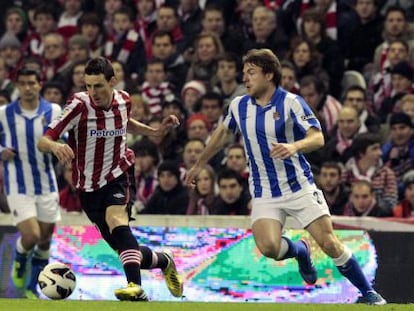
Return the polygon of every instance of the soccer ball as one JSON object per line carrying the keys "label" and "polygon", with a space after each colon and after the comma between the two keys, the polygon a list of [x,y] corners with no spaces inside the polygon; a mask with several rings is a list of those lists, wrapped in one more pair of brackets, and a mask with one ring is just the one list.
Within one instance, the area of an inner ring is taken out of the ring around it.
{"label": "soccer ball", "polygon": [[76,286],[76,278],[74,273],[71,268],[66,265],[62,263],[49,263],[40,273],[38,279],[38,283],[41,290],[44,295],[51,299],[64,299],[70,296],[74,290]]}

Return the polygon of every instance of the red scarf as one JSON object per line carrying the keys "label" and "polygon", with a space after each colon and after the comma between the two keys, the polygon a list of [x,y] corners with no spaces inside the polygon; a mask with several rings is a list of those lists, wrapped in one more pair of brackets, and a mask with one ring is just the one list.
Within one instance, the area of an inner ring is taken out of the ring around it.
{"label": "red scarf", "polygon": [[111,36],[105,43],[104,56],[112,60],[116,60],[122,63],[126,64],[128,60],[130,55],[134,48],[139,38],[139,34],[134,29],[130,29],[127,33],[125,39],[120,39],[122,42],[122,47],[117,56],[113,55],[113,51],[115,42],[115,37]]}

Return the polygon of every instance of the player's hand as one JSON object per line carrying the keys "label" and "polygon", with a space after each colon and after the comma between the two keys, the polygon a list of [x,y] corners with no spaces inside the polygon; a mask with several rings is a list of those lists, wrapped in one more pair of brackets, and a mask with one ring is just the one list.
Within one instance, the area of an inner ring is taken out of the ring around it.
{"label": "player's hand", "polygon": [[196,180],[202,168],[197,165],[195,165],[188,171],[187,172],[186,177],[184,182],[186,186],[190,187],[191,188],[195,188],[196,184]]}
{"label": "player's hand", "polygon": [[16,155],[14,149],[10,148],[5,148],[1,153],[1,159],[4,161],[8,161],[13,159]]}
{"label": "player's hand", "polygon": [[163,119],[161,125],[159,129],[162,135],[166,134],[167,131],[172,128],[176,127],[180,125],[180,122],[176,115],[169,115]]}
{"label": "player's hand", "polygon": [[270,153],[271,157],[278,159],[286,159],[290,157],[295,154],[297,150],[296,146],[292,144],[280,143],[272,143],[272,147]]}
{"label": "player's hand", "polygon": [[59,143],[55,143],[54,147],[52,151],[58,160],[62,165],[67,165],[71,163],[75,156],[73,150],[68,146],[70,145]]}

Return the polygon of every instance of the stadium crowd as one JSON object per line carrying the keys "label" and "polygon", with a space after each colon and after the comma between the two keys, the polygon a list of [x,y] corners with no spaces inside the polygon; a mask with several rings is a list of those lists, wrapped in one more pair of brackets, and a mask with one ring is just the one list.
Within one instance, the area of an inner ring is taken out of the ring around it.
{"label": "stadium crowd", "polygon": [[[174,113],[182,123],[164,138],[154,137],[129,136],[129,144],[136,157],[137,198],[132,212],[145,214],[220,215],[248,215],[251,209],[248,185],[249,170],[242,140],[237,134],[227,138],[227,144],[200,173],[194,189],[189,189],[183,185],[187,170],[193,166],[209,139],[211,133],[222,120],[230,101],[245,93],[240,65],[243,55],[252,48],[270,48],[282,62],[282,87],[303,97],[322,123],[326,146],[308,155],[318,185],[323,191],[333,215],[388,217],[414,217],[414,5],[412,1],[405,0],[225,0],[124,0],[84,1],[80,0],[52,1],[8,1],[0,14],[4,23],[0,28],[0,105],[6,105],[19,97],[14,81],[17,70],[24,67],[38,71],[43,78],[41,94],[46,100],[63,106],[74,93],[86,90],[83,78],[86,61],[92,57],[103,56],[112,61],[118,83],[114,88],[127,91],[131,96],[133,118],[154,127],[159,126],[163,117]],[[79,197],[71,181],[71,168],[56,165],[59,181],[61,208],[68,213],[81,213]],[[6,214],[9,210],[4,195],[0,199],[1,210]]]}

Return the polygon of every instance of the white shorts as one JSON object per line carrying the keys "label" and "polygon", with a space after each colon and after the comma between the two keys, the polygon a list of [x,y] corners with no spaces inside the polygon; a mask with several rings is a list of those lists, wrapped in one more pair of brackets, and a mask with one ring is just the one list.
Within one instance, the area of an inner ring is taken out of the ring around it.
{"label": "white shorts", "polygon": [[28,219],[32,218],[36,218],[40,221],[46,223],[55,223],[61,219],[59,201],[59,197],[57,192],[46,194],[38,195],[11,194],[7,196],[7,200],[13,217],[14,226]]}
{"label": "white shorts", "polygon": [[304,228],[317,219],[324,215],[330,215],[329,208],[323,195],[322,191],[315,187],[311,192],[307,191],[301,195],[295,196],[288,198],[281,197],[277,198],[253,198],[252,202],[251,223],[252,225],[256,220],[265,218],[277,220],[279,222],[283,225],[285,224],[286,218],[289,215],[296,219],[300,224]]}

